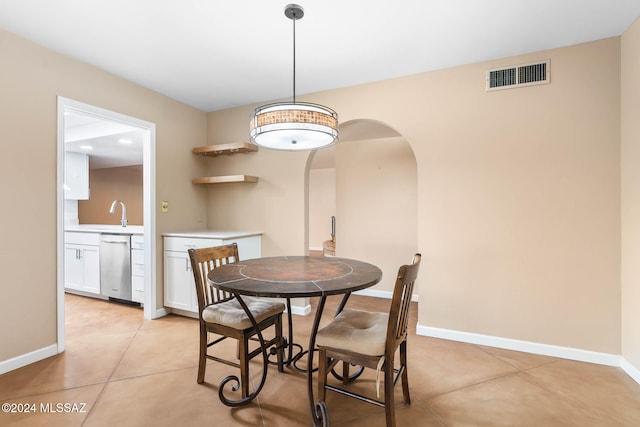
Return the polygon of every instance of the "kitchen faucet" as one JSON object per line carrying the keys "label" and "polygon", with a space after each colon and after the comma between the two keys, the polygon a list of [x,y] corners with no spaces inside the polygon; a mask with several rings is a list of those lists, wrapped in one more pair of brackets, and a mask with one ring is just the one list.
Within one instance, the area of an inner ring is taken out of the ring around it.
{"label": "kitchen faucet", "polygon": [[115,212],[115,208],[117,203],[120,203],[122,207],[122,216],[121,221],[122,227],[126,227],[128,222],[126,216],[126,207],[124,202],[120,200],[116,199],[117,200],[114,200],[110,208],[109,213],[112,214]]}

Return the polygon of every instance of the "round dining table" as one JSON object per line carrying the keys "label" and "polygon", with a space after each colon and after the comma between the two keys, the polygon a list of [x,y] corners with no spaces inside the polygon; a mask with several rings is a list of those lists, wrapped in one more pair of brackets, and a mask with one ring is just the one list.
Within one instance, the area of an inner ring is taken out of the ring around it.
{"label": "round dining table", "polygon": [[[238,377],[230,376],[222,380],[219,387],[219,396],[222,401],[230,406],[247,403],[257,396],[266,381],[268,362],[267,350],[264,345],[264,340],[256,322],[241,296],[280,298],[286,298],[288,302],[292,298],[319,297],[308,346],[307,383],[309,403],[314,426],[328,425],[328,417],[325,402],[315,402],[313,391],[312,369],[316,335],[320,322],[327,297],[333,295],[344,295],[338,311],[342,309],[351,293],[377,284],[382,279],[382,271],[376,266],[366,262],[345,258],[317,256],[281,256],[251,259],[228,264],[212,269],[208,274],[208,283],[221,290],[234,294],[247,314],[258,334],[263,354],[263,371],[260,384],[245,398],[240,401],[231,401],[224,396],[224,385],[231,380],[238,384]],[[293,345],[291,335],[288,344]],[[291,334],[291,320],[288,327]],[[288,303],[289,317],[291,311]]]}

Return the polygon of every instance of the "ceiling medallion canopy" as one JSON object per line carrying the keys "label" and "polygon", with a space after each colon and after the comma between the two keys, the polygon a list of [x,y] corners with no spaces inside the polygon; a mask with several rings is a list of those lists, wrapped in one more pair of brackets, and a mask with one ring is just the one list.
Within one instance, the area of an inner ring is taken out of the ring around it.
{"label": "ceiling medallion canopy", "polygon": [[304,10],[300,5],[290,4],[285,7],[285,16],[293,21],[293,97],[291,103],[283,102],[264,105],[255,109],[250,122],[250,141],[254,144],[266,148],[284,150],[311,150],[325,147],[336,143],[338,138],[338,115],[333,109],[317,104],[296,102],[295,87],[295,21],[304,17]]}

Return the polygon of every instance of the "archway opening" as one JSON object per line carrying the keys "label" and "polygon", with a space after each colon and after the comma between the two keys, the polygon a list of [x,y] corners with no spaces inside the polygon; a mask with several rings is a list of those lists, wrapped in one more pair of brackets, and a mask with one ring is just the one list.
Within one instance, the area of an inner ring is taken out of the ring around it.
{"label": "archway opening", "polygon": [[390,126],[374,120],[360,119],[346,122],[340,125],[340,143],[333,147],[312,153],[307,165],[308,191],[308,247],[310,252],[326,252],[326,241],[331,239],[332,229],[331,217],[335,217],[335,255],[372,262],[383,270],[384,277],[381,283],[363,293],[375,296],[390,297],[398,265],[409,263],[417,248],[417,165],[414,153],[407,140]]}

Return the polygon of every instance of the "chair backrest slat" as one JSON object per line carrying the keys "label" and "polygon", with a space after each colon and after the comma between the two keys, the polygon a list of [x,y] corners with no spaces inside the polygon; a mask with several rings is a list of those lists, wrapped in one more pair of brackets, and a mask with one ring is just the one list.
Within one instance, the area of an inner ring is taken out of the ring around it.
{"label": "chair backrest slat", "polygon": [[416,253],[413,259],[413,263],[409,265],[403,265],[399,269],[393,293],[389,317],[387,332],[386,352],[394,352],[398,344],[405,339],[407,333],[410,304],[416,279],[418,274],[422,254]]}
{"label": "chair backrest slat", "polygon": [[234,263],[239,261],[237,243],[232,244],[198,249],[189,249],[188,251],[194,276],[197,296],[200,315],[206,306],[231,299],[232,295],[209,285],[207,280],[207,276],[210,271],[223,265]]}

